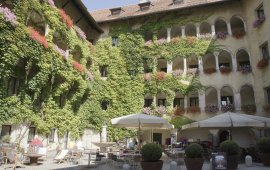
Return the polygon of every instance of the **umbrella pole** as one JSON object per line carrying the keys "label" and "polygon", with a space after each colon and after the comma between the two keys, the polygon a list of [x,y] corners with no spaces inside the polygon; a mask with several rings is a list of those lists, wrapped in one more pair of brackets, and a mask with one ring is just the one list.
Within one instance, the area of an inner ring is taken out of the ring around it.
{"label": "umbrella pole", "polygon": [[139,148],[140,151],[141,147],[141,141],[140,138],[141,140],[140,131],[140,125],[141,127],[140,123],[140,119],[139,121],[139,127],[138,138],[139,142],[138,140]]}

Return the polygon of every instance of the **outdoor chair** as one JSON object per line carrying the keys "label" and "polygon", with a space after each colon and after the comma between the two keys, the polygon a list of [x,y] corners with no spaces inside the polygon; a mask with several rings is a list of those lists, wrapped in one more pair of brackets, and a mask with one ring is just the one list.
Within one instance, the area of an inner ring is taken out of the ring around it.
{"label": "outdoor chair", "polygon": [[60,163],[64,161],[69,152],[68,150],[61,150],[56,156],[54,159],[57,163]]}

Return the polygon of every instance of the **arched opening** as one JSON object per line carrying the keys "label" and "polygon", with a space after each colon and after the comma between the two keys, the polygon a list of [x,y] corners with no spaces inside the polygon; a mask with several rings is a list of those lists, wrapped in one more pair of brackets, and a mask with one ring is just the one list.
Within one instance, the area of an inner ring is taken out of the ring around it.
{"label": "arched opening", "polygon": [[211,74],[216,72],[216,61],[215,56],[211,53],[209,53],[205,55],[202,60],[203,64],[203,69],[205,74]]}
{"label": "arched opening", "polygon": [[197,36],[196,27],[194,24],[187,24],[185,27],[185,35],[187,36],[191,36],[196,37]]}
{"label": "arched opening", "polygon": [[245,50],[241,49],[239,50],[238,51],[236,55],[237,65],[237,70],[242,72],[243,73],[248,73],[252,71],[250,63],[249,55],[248,54]]}
{"label": "arched opening", "polygon": [[55,32],[53,36],[54,49],[61,55],[66,59],[67,59],[69,55],[68,50],[68,44],[66,42],[65,38],[63,38],[64,36],[60,34],[62,33],[58,32]]}
{"label": "arched opening", "polygon": [[198,71],[198,58],[194,55],[190,56],[187,60],[187,68],[188,68],[187,70],[187,74],[196,74]]}
{"label": "arched opening", "polygon": [[173,72],[171,73],[176,77],[182,75],[184,71],[184,61],[183,57],[176,57],[175,59],[174,57],[172,68]]}
{"label": "arched opening", "polygon": [[30,10],[27,15],[26,24],[26,26],[31,27],[38,32],[41,36],[45,36],[46,28],[47,24],[45,19],[42,14],[41,14],[38,12],[34,10]]}
{"label": "arched opening", "polygon": [[181,26],[174,26],[173,28],[172,26],[171,33],[171,38],[181,37],[182,35],[182,30]]}
{"label": "arched opening", "polygon": [[165,106],[165,108],[167,104],[166,101],[166,94],[162,92],[160,94],[159,92],[156,96],[156,101],[157,99],[156,104],[158,106]]}
{"label": "arched opening", "polygon": [[225,39],[227,36],[228,32],[227,25],[225,21],[221,19],[218,19],[217,21],[216,19],[215,26],[216,37],[220,39]]}
{"label": "arched opening", "polygon": [[160,40],[162,39],[165,40],[167,39],[167,31],[164,27],[164,29],[159,30],[157,35],[157,39]]}
{"label": "arched opening", "polygon": [[163,59],[158,59],[157,71],[162,72],[168,73],[167,72],[167,60]]}
{"label": "arched opening", "polygon": [[228,52],[224,50],[222,50],[219,54],[218,58],[219,62],[219,69],[221,73],[226,74],[230,73],[232,70],[232,58],[229,52]]}
{"label": "arched opening", "polygon": [[75,46],[75,48],[71,51],[72,59],[77,62],[81,63],[82,55],[81,48],[79,46]]}
{"label": "arched opening", "polygon": [[182,93],[178,92],[177,93],[176,91],[175,96],[173,103],[174,113],[175,116],[179,116],[183,114],[184,114],[185,110],[185,108],[184,95]]}
{"label": "arched opening", "polygon": [[58,92],[62,91],[58,89],[60,89],[62,84],[64,84],[66,80],[63,76],[59,75],[56,75],[52,80],[52,90],[54,95],[54,99],[60,108],[64,107],[64,106],[66,102],[66,96],[67,92],[66,91],[61,93]]}
{"label": "arched opening", "polygon": [[230,21],[231,25],[232,33],[234,37],[238,38],[242,38],[245,34],[245,28],[243,20],[239,17],[235,16],[233,16]]}
{"label": "arched opening", "polygon": [[255,113],[256,111],[255,99],[254,95],[254,91],[252,87],[247,85],[244,85],[240,90],[241,102],[241,106],[242,104],[241,108],[243,112],[248,113]]}
{"label": "arched opening", "polygon": [[233,92],[232,88],[228,86],[224,86],[221,90],[220,95],[221,93],[221,110],[224,112],[230,111],[234,111],[234,103],[233,105],[234,101]]}
{"label": "arched opening", "polygon": [[216,89],[212,87],[208,87],[205,91],[205,102],[206,106],[205,107],[205,111],[208,113],[214,113],[218,112],[219,108],[218,107],[218,98],[217,91]]}
{"label": "arched opening", "polygon": [[199,113],[200,111],[199,105],[199,101],[198,92],[192,92],[188,94],[188,105],[187,112],[190,113]]}
{"label": "arched opening", "polygon": [[209,23],[205,22],[204,22],[200,24],[200,35],[201,35],[208,36],[206,35],[211,36],[212,34],[211,25]]}

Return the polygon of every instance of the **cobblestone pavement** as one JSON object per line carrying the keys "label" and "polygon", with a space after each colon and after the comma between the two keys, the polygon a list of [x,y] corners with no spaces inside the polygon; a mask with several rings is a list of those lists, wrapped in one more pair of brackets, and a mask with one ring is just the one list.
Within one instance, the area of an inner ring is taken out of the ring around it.
{"label": "cobblestone pavement", "polygon": [[[39,165],[34,166],[24,165],[23,166],[25,167],[17,167],[16,170],[84,170],[88,169],[109,170],[119,170],[123,169],[122,165],[118,166],[114,166],[112,162],[113,161],[108,161],[105,157],[102,162],[95,166],[94,162],[93,164],[92,162],[90,166],[88,166],[87,155],[86,155],[77,163],[79,164],[74,164],[70,162],[64,162],[59,164],[53,161],[53,157],[46,158],[48,159],[44,161],[39,161]],[[254,166],[248,167],[244,164],[239,164],[238,169],[239,170],[270,170],[270,167],[265,167],[261,164],[256,163],[252,165]],[[163,170],[170,170],[170,162],[165,159],[164,161]],[[11,169],[9,170],[13,170],[12,165],[7,164],[9,165],[4,165],[0,166],[0,170]],[[204,163],[203,170],[210,170],[210,166],[209,163]],[[180,167],[179,165],[179,170],[186,170],[185,164]],[[140,166],[139,166],[135,169],[141,170]]]}

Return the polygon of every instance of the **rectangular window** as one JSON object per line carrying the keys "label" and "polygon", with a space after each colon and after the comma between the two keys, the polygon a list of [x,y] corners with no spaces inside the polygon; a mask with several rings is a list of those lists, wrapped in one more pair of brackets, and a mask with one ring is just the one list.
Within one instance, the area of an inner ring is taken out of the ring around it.
{"label": "rectangular window", "polygon": [[56,129],[54,128],[50,130],[52,131],[51,132],[49,136],[49,142],[54,142],[54,138]]}
{"label": "rectangular window", "polygon": [[111,13],[111,15],[119,15],[121,13],[122,9],[123,8],[120,7],[116,8],[110,9]]}
{"label": "rectangular window", "polygon": [[35,127],[29,127],[28,140],[30,142],[34,139],[35,135]]}
{"label": "rectangular window", "polygon": [[15,77],[11,77],[8,79],[7,94],[9,96],[16,94],[17,94],[17,92],[19,85],[19,80]]}
{"label": "rectangular window", "polygon": [[166,106],[166,99],[158,99],[158,106]]}
{"label": "rectangular window", "polygon": [[268,42],[266,42],[260,46],[261,51],[262,55],[262,58],[267,59],[269,59],[270,57],[269,53]]}
{"label": "rectangular window", "polygon": [[107,110],[109,103],[108,101],[103,101],[102,100],[101,105],[102,110]]}
{"label": "rectangular window", "polygon": [[173,107],[184,107],[184,98],[175,98],[173,102]]}
{"label": "rectangular window", "polygon": [[117,36],[113,36],[115,37],[112,37],[112,46],[113,46],[117,47],[119,43],[119,38]]}
{"label": "rectangular window", "polygon": [[150,107],[152,105],[153,99],[144,99],[144,107]]}
{"label": "rectangular window", "polygon": [[233,97],[231,96],[221,96],[221,104],[224,105],[233,104]]}
{"label": "rectangular window", "polygon": [[190,106],[194,106],[198,107],[199,105],[199,101],[198,97],[191,97],[190,100]]}
{"label": "rectangular window", "polygon": [[258,19],[263,18],[265,17],[263,4],[261,4],[256,10],[257,17]]}
{"label": "rectangular window", "polygon": [[267,104],[270,104],[270,87],[268,87],[264,90],[266,90],[266,94]]}
{"label": "rectangular window", "polygon": [[108,66],[106,65],[102,65],[104,66],[100,66],[100,71],[101,77],[107,77],[108,75]]}
{"label": "rectangular window", "polygon": [[2,125],[1,133],[1,137],[8,135],[12,134],[11,133],[11,125]]}
{"label": "rectangular window", "polygon": [[140,6],[140,10],[142,11],[147,10],[150,8],[151,2],[149,1],[141,3],[137,4]]}

